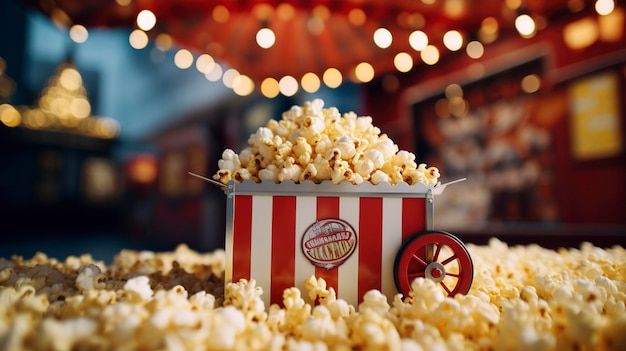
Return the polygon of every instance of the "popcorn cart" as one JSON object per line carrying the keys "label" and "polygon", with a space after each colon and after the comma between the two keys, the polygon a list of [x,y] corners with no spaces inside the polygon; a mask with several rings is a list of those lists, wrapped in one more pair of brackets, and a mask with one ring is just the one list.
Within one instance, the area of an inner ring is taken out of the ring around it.
{"label": "popcorn cart", "polygon": [[465,246],[458,238],[446,232],[434,230],[434,196],[441,194],[449,183],[436,186],[380,183],[376,185],[366,182],[357,185],[347,182],[336,184],[326,180],[319,184],[309,181],[297,183],[290,181],[278,183],[245,181],[238,183],[230,181],[227,185],[203,178],[226,188],[227,202],[225,282],[235,282],[241,279],[254,279],[264,292],[263,297],[265,304],[282,304],[283,290],[294,286],[305,292],[304,281],[313,275],[323,278],[337,293],[338,297],[357,307],[361,297],[369,290],[377,289],[390,299],[399,292],[408,297],[412,280],[418,277],[430,278],[449,295],[468,293],[473,279],[473,263]]}

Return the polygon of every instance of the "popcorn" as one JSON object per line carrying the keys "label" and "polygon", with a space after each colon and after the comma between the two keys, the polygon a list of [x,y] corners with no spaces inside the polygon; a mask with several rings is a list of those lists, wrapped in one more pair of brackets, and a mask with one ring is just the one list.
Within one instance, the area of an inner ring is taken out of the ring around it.
{"label": "popcorn", "polygon": [[76,287],[82,291],[86,290],[101,289],[106,286],[106,276],[102,274],[100,268],[93,264],[88,265],[80,267],[78,276],[76,278]]}
{"label": "popcorn", "polygon": [[159,252],[122,250],[108,266],[87,256],[71,257],[61,262],[40,252],[30,259],[14,257],[9,260],[0,258],[0,272],[4,272],[0,284],[0,344],[3,350],[162,349],[276,350],[291,349],[314,350],[491,350],[518,349],[547,350],[622,350],[626,348],[626,286],[620,275],[626,261],[626,250],[621,247],[602,249],[586,244],[577,249],[547,250],[535,245],[511,247],[494,238],[486,246],[468,245],[476,271],[472,289],[465,295],[446,296],[432,280],[417,278],[412,282],[410,296],[395,295],[391,302],[378,290],[366,291],[359,306],[351,306],[319,277],[311,276],[304,283],[306,291],[291,287],[283,291],[283,306],[271,305],[267,310],[261,299],[263,291],[252,279],[227,284],[224,291],[223,278],[225,254],[222,250],[202,255],[181,244],[172,252]]}
{"label": "popcorn", "polygon": [[124,286],[124,290],[135,292],[139,297],[143,299],[147,299],[151,297],[153,293],[152,289],[150,287],[149,282],[149,278],[145,276],[140,276],[128,280]]}
{"label": "popcorn", "polygon": [[232,173],[236,170],[240,168],[241,164],[240,159],[236,153],[231,149],[225,149],[222,154],[222,158],[218,162],[218,167],[222,170],[227,170]]}
{"label": "popcorn", "polygon": [[219,170],[213,175],[213,179],[223,183],[233,180],[238,183],[248,180],[256,182],[267,181],[278,183],[286,181],[302,182],[308,180],[318,183],[329,180],[336,184],[346,181],[356,185],[368,180],[376,185],[383,182],[394,184],[403,182],[413,185],[419,183],[437,186],[440,175],[438,169],[424,165],[420,168],[415,163],[415,155],[398,147],[389,137],[372,124],[372,118],[368,116],[357,116],[353,111],[342,114],[335,107],[325,108],[322,99],[314,99],[284,112],[281,120],[270,120],[248,138],[248,146],[238,155],[230,149],[226,149],[218,163]]}
{"label": "popcorn", "polygon": [[312,147],[304,137],[297,137],[293,145],[293,151],[295,155],[298,164],[303,165],[308,165],[311,159],[311,155],[313,151]]}

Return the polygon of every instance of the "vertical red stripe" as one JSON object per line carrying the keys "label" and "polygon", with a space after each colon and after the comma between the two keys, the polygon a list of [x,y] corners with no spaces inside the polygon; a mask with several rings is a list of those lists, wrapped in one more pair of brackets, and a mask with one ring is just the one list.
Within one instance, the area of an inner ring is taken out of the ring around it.
{"label": "vertical red stripe", "polygon": [[248,195],[236,195],[234,200],[233,239],[232,268],[232,281],[236,282],[242,279],[250,279],[251,249],[252,215],[252,196]]}
{"label": "vertical red stripe", "polygon": [[[317,197],[317,203],[316,216],[317,220],[332,218],[339,218],[339,197]],[[329,269],[315,266],[315,276],[318,278],[323,278],[326,282],[328,287],[333,287],[339,296],[338,289],[338,268],[336,267]]]}
{"label": "vertical red stripe", "polygon": [[425,198],[402,198],[402,242],[405,242],[409,238],[417,233],[426,229],[426,225]]}
{"label": "vertical red stripe", "polygon": [[295,263],[296,217],[296,196],[274,196],[272,199],[273,203],[272,216],[272,230],[271,243],[272,247],[271,258],[271,280],[270,303],[276,303],[282,305],[282,298],[283,290],[294,286]]}
{"label": "vertical red stripe", "polygon": [[359,261],[358,276],[358,288],[359,304],[362,297],[368,290],[375,289],[381,290],[381,272],[382,224],[383,203],[382,198],[370,198],[362,197],[360,200],[359,221],[358,254]]}

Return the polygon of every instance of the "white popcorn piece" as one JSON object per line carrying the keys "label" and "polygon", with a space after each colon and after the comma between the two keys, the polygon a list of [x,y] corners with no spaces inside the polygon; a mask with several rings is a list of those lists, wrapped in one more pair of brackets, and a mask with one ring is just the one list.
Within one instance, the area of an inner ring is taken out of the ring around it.
{"label": "white popcorn piece", "polygon": [[287,157],[284,162],[281,166],[277,176],[278,181],[280,182],[288,180],[291,180],[296,182],[299,181],[300,175],[302,172],[301,166],[297,164],[295,160],[291,157]]}
{"label": "white popcorn piece", "polygon": [[137,293],[142,299],[148,299],[153,295],[153,291],[149,284],[150,280],[147,276],[139,276],[129,279],[124,285],[124,289],[130,291]]}
{"label": "white popcorn piece", "polygon": [[346,135],[343,135],[337,139],[336,143],[336,147],[340,152],[340,157],[344,160],[349,160],[353,158],[356,154],[356,150],[355,143],[351,137]]}
{"label": "white popcorn piece", "polygon": [[295,141],[293,145],[293,151],[295,155],[296,161],[301,165],[305,166],[309,164],[311,157],[313,151],[311,146],[304,137],[298,137]]}
{"label": "white popcorn piece", "polygon": [[334,161],[334,165],[331,172],[331,179],[334,184],[338,184],[344,181],[351,181],[353,177],[353,172],[349,165],[346,161],[340,159]]}
{"label": "white popcorn piece", "polygon": [[245,180],[253,180],[253,182],[256,178],[248,169],[244,168],[239,168],[232,173],[232,179],[239,183],[243,182]]}
{"label": "white popcorn piece", "polygon": [[369,149],[364,152],[363,155],[364,158],[371,161],[372,162],[375,169],[381,169],[383,166],[385,162],[385,158],[382,152],[377,149]]}
{"label": "white popcorn piece", "polygon": [[275,182],[279,182],[278,178],[279,170],[274,164],[270,164],[265,168],[258,171],[258,178],[261,180],[267,180]]}
{"label": "white popcorn piece", "polygon": [[314,181],[316,177],[317,173],[317,169],[314,164],[310,163],[312,164],[306,164],[308,165],[304,168],[300,174],[299,178],[299,182],[304,182],[302,181],[310,180]]}
{"label": "white popcorn piece", "polygon": [[232,173],[233,172],[241,167],[241,163],[238,155],[231,149],[225,149],[222,154],[222,158],[218,162],[218,166],[220,170],[228,170]]}
{"label": "white popcorn piece", "polygon": [[315,169],[315,180],[320,181],[328,179],[331,179],[332,173],[332,169],[329,160],[325,159],[319,153],[316,158],[312,164]]}
{"label": "white popcorn piece", "polygon": [[79,273],[76,279],[76,287],[80,290],[86,290],[101,289],[106,286],[106,276],[102,274],[100,269],[97,265],[89,264],[91,265],[81,266],[79,270]]}
{"label": "white popcorn piece", "polygon": [[390,176],[386,173],[380,170],[376,170],[372,175],[369,180],[375,185],[381,183],[390,183],[391,180]]}

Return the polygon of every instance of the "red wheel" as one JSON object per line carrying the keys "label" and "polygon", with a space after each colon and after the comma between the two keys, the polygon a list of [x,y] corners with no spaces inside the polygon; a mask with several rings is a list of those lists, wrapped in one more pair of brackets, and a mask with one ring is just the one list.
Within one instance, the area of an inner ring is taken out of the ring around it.
{"label": "red wheel", "polygon": [[458,294],[468,294],[473,278],[473,264],[469,253],[462,242],[451,234],[439,231],[424,231],[407,240],[399,250],[395,260],[394,273],[396,285],[399,291],[406,296],[409,296],[411,282],[416,278],[421,277],[432,279],[449,297]]}

